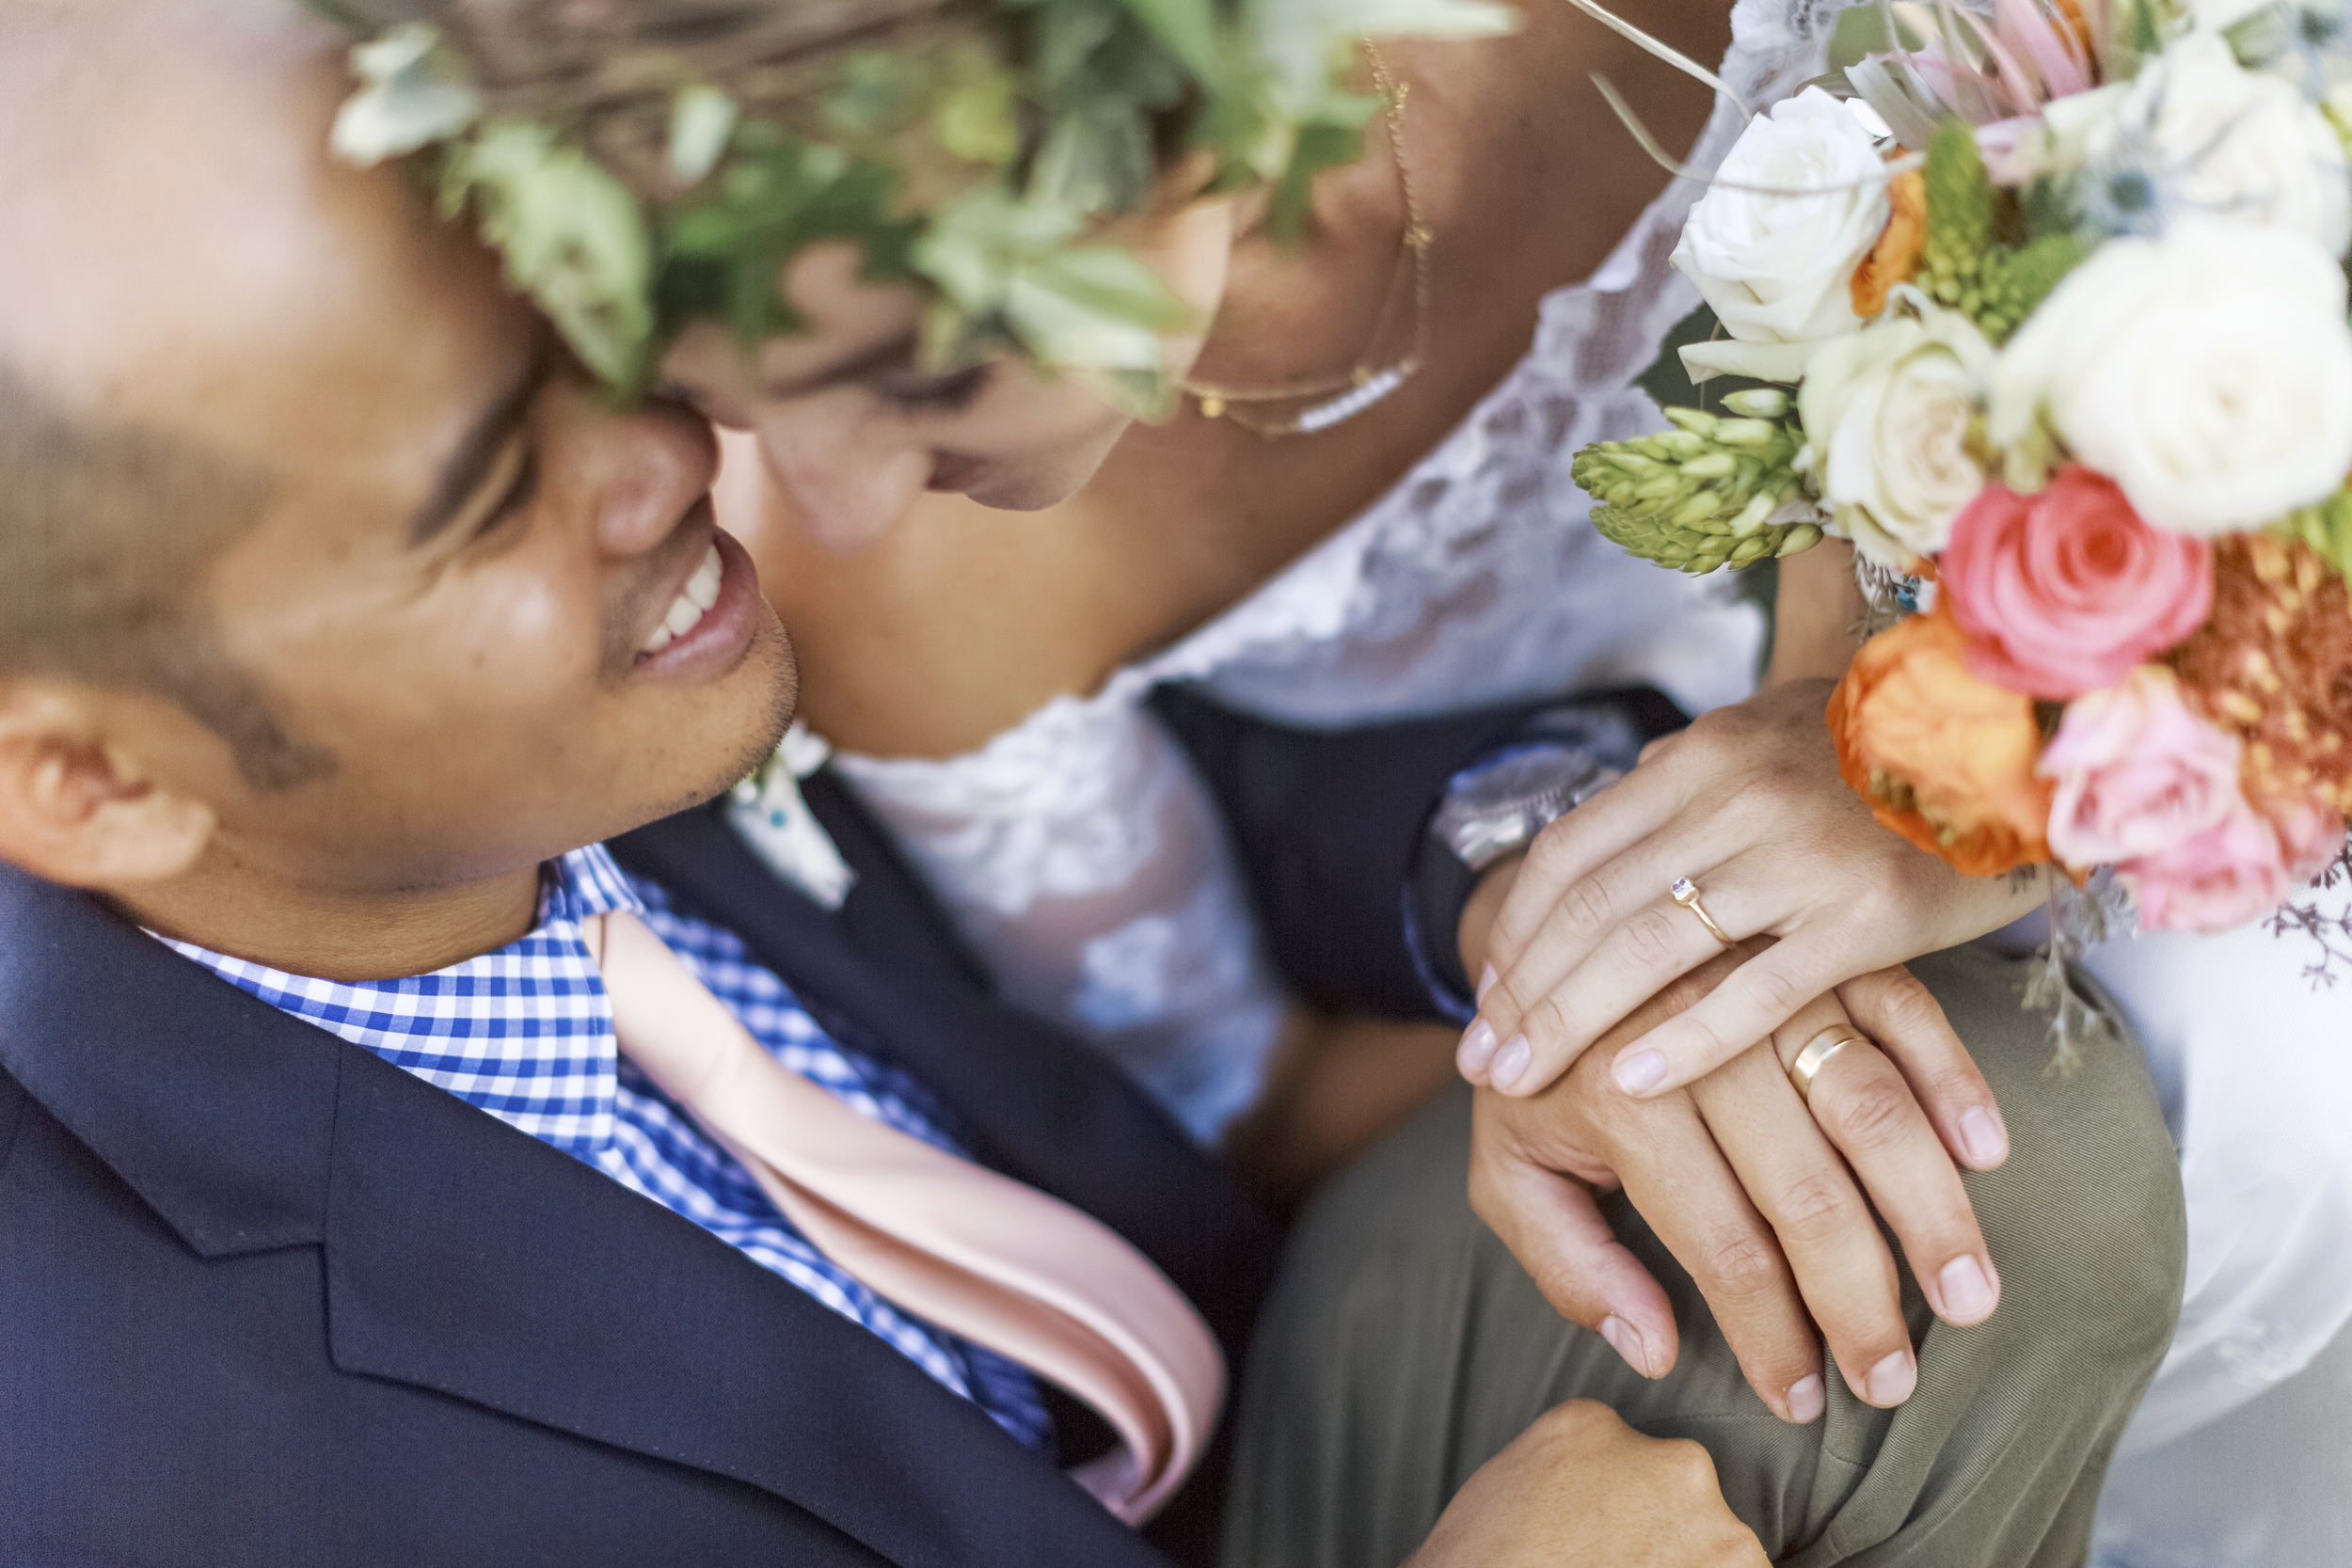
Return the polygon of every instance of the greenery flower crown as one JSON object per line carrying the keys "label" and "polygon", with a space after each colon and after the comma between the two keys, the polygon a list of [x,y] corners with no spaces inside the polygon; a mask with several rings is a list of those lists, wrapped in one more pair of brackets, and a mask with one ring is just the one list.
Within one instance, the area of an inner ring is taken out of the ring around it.
{"label": "greenery flower crown", "polygon": [[1155,416],[1173,403],[1161,336],[1191,325],[1191,313],[1136,257],[1100,237],[1106,221],[1148,208],[1160,169],[1182,158],[1199,163],[1203,195],[1265,187],[1275,233],[1298,233],[1315,173],[1359,157],[1362,130],[1381,102],[1350,89],[1355,42],[1369,36],[1475,37],[1511,30],[1516,13],[1492,0],[914,0],[850,44],[809,40],[806,0],[737,4],[739,35],[722,50],[548,31],[552,66],[490,80],[447,30],[417,20],[373,31],[369,0],[311,0],[344,24],[374,32],[351,52],[359,87],[334,122],[334,152],[359,166],[417,153],[446,216],[471,214],[485,240],[502,253],[507,279],[544,311],[583,362],[619,396],[641,391],[664,345],[691,319],[721,318],[751,344],[802,326],[779,285],[788,258],[820,239],[857,245],[868,280],[914,282],[929,295],[921,346],[927,367],[948,367],[1006,351],[1087,379],[1124,411]]}

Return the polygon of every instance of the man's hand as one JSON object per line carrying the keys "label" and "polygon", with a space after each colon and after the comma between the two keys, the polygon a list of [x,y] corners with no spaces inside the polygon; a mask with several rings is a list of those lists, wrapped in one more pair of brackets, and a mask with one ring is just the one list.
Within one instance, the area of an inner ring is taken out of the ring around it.
{"label": "man's hand", "polygon": [[[1464,1039],[1464,1075],[1509,1094],[1532,1094],[1549,1083],[1645,999],[1723,950],[1702,923],[1668,897],[1677,877],[1694,880],[1712,917],[1735,938],[1768,932],[1784,940],[1754,956],[1704,1001],[1651,1030],[1613,1037],[1609,1056],[1628,1094],[1661,1095],[1698,1079],[1784,1025],[1803,1004],[1836,989],[1889,1050],[1923,1060],[1957,1047],[1936,1006],[1915,987],[1869,991],[1874,977],[1915,957],[1970,940],[2028,912],[2042,895],[2037,882],[1965,877],[1877,824],[1865,801],[1842,782],[1822,714],[1833,683],[1793,680],[1651,744],[1634,772],[1552,823],[1535,840],[1485,944],[1497,979],[1481,987],[1481,1017]],[[1977,1169],[1992,1168],[2005,1153],[1989,1094],[1947,1104],[1931,1083],[1914,1078],[1955,1157]]]}
{"label": "man's hand", "polygon": [[[1893,1264],[1862,1190],[1895,1231],[1933,1310],[1955,1323],[1981,1322],[1997,1305],[1998,1279],[1955,1169],[1899,1070],[1859,1032],[1820,1069],[1807,1109],[1786,1073],[1804,1043],[1844,1017],[1833,996],[1809,1005],[1788,1026],[1689,1089],[1644,1101],[1624,1095],[1608,1075],[1606,1052],[1592,1053],[1540,1096],[1522,1100],[1482,1089],[1477,1097],[1470,1182],[1470,1201],[1563,1315],[1603,1335],[1635,1370],[1654,1378],[1671,1370],[1678,1351],[1674,1318],[1662,1289],[1610,1231],[1593,1192],[1619,1186],[1698,1286],[1757,1395],[1783,1419],[1810,1422],[1825,1406],[1816,1324],[1851,1389],[1875,1405],[1899,1404],[1915,1384],[1915,1365]],[[1694,1004],[1748,957],[1731,951],[1676,982],[1612,1031],[1626,1038]]]}
{"label": "man's hand", "polygon": [[1428,1539],[1405,1568],[1558,1568],[1570,1564],[1606,1564],[1610,1568],[1767,1568],[1768,1560],[1756,1537],[1726,1507],[1708,1451],[1694,1441],[1653,1439],[1631,1431],[1605,1404],[1573,1400],[1550,1410],[1474,1474],[1447,1507]]}

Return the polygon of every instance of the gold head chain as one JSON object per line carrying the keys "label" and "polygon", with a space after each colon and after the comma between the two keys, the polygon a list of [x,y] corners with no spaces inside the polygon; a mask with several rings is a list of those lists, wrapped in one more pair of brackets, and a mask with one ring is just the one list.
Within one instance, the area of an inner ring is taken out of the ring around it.
{"label": "gold head chain", "polygon": [[[1362,42],[1376,89],[1386,101],[1385,120],[1406,214],[1394,271],[1359,362],[1346,374],[1263,388],[1236,388],[1186,378],[1178,384],[1208,419],[1224,419],[1266,438],[1318,433],[1351,419],[1388,398],[1419,372],[1423,365],[1431,293],[1430,253],[1435,235],[1424,219],[1402,135],[1402,120],[1410,84],[1398,80],[1368,37]],[[1411,345],[1403,358],[1384,367],[1372,364],[1371,356],[1386,340],[1402,298],[1412,311]],[[1265,404],[1307,404],[1286,415],[1264,415],[1254,411]]]}

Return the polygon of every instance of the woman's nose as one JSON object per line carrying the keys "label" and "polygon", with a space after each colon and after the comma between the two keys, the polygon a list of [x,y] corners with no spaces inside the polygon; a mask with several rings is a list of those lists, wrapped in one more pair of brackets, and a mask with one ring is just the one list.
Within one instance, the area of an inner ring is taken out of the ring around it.
{"label": "woman's nose", "polygon": [[934,456],[926,445],[892,439],[860,419],[850,398],[831,410],[809,405],[825,400],[797,400],[788,410],[766,411],[755,422],[764,463],[799,527],[821,548],[836,554],[853,553],[874,543],[905,515],[931,480]]}

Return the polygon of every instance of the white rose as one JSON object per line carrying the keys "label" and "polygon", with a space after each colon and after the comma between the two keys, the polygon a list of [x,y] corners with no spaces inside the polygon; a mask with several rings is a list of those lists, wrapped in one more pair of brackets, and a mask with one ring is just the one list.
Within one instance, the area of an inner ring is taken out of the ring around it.
{"label": "white rose", "polygon": [[[1719,182],[1693,206],[1671,262],[1692,280],[1733,341],[1685,346],[1682,362],[1694,380],[1721,372],[1794,382],[1819,341],[1852,331],[1860,323],[1849,299],[1851,275],[1883,230],[1890,214],[1881,158],[1870,135],[1841,103],[1814,87],[1752,121],[1717,171]],[[1762,194],[1740,185],[1804,194]]]}
{"label": "white rose", "polygon": [[2193,25],[2201,31],[2218,34],[2259,12],[2272,8],[2278,0],[2189,0],[2187,10]]}
{"label": "white rose", "polygon": [[1800,416],[1814,455],[1821,494],[1834,520],[1864,555],[1884,565],[1904,570],[1947,546],[1953,518],[1984,486],[1985,471],[1970,449],[1969,431],[1997,353],[1973,323],[1906,286],[1894,290],[1889,310],[1877,324],[1822,346],[1810,360],[1799,397]]}
{"label": "white rose", "polygon": [[2352,328],[2347,328],[2345,278],[2336,261],[2305,235],[2283,228],[2198,226],[2160,239],[2111,239],[2065,277],[2010,341],[1995,364],[1986,430],[1995,446],[2017,444],[2044,419],[2075,457],[2114,478],[2146,521],[2187,533],[2211,534],[2259,526],[2334,492],[2352,467]]}
{"label": "white rose", "polygon": [[[2242,69],[2223,38],[2201,31],[2182,39],[2146,67],[2084,139],[2092,216],[2116,202],[2116,181],[2147,182],[2168,229],[2212,222],[2273,225],[2303,231],[2338,257],[2352,244],[2352,174],[2342,140],[2324,114],[2286,79]],[[2131,213],[2119,210],[2107,227],[2128,230]]]}

